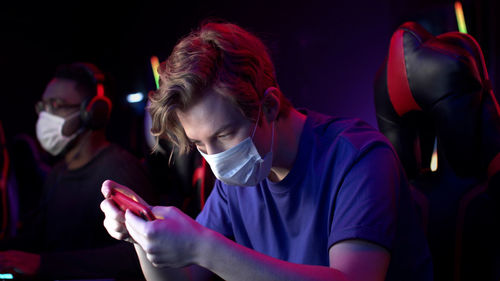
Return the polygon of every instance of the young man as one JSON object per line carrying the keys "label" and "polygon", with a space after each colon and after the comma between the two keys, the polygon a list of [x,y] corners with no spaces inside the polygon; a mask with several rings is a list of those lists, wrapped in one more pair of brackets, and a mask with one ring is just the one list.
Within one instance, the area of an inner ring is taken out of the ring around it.
{"label": "young man", "polygon": [[[109,99],[104,95],[102,74],[95,66],[83,63],[60,66],[43,93],[42,100],[37,104],[38,120],[36,126],[37,137],[42,147],[53,155],[62,157],[62,161],[53,168],[45,182],[42,200],[35,219],[27,221],[22,233],[17,239],[2,244],[2,249],[8,251],[0,252],[0,272],[13,272],[21,278],[50,279],[113,278],[140,276],[140,266],[134,255],[134,250],[129,244],[111,239],[100,222],[104,218],[98,207],[102,200],[100,186],[104,180],[110,178],[138,188],[136,192],[150,199],[152,191],[149,180],[139,161],[122,149],[106,140],[105,127],[109,117],[111,106]],[[116,261],[117,256],[126,257]]]}
{"label": "young man", "polygon": [[[195,221],[172,207],[151,207],[157,220],[145,221],[129,212],[122,213],[106,198],[100,206],[106,215],[104,223],[111,236],[133,242],[147,280],[203,280],[210,271],[227,280],[432,280],[432,267],[426,242],[415,218],[406,180],[394,151],[382,135],[360,121],[329,117],[311,111],[294,109],[278,88],[273,65],[262,42],[236,25],[220,23],[208,23],[181,40],[161,68],[161,88],[151,97],[152,133],[159,137],[167,137],[184,152],[194,145],[207,161],[218,179],[205,207]],[[105,181],[101,192],[107,197],[111,187],[126,188],[112,181]]]}

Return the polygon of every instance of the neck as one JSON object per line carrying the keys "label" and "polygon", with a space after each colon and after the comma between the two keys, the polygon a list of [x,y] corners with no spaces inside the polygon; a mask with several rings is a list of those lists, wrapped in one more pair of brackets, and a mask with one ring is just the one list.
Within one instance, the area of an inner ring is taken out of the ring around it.
{"label": "neck", "polygon": [[68,170],[74,170],[82,167],[89,162],[103,149],[109,145],[109,142],[107,141],[103,132],[89,130],[83,133],[78,139],[73,147],[65,154],[64,159],[67,166]]}
{"label": "neck", "polygon": [[273,166],[269,177],[271,181],[276,182],[283,180],[292,168],[298,153],[299,143],[306,117],[305,115],[292,108],[288,116],[285,118],[279,120],[276,125],[275,142],[273,149],[274,153]]}

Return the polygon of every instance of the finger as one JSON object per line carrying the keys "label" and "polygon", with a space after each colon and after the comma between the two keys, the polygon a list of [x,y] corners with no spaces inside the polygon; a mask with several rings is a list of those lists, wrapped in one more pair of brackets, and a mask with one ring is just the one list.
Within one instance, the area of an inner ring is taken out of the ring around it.
{"label": "finger", "polygon": [[106,218],[117,220],[119,222],[124,222],[125,220],[124,216],[124,212],[117,207],[113,201],[109,199],[106,199],[101,202],[100,206],[101,210],[105,213]]}
{"label": "finger", "polygon": [[147,238],[147,224],[148,222],[139,217],[134,214],[129,210],[128,209],[125,213],[125,224],[129,234],[143,249],[149,244],[149,242]]}
{"label": "finger", "polygon": [[170,207],[159,206],[155,206],[151,208],[151,210],[154,215],[156,219],[165,219],[171,211]]}
{"label": "finger", "polygon": [[146,206],[149,208],[151,207],[148,203],[133,191],[129,188],[125,186],[115,182],[111,180],[107,180],[105,181],[104,181],[102,186],[101,191],[106,198],[107,198],[112,195],[111,194],[111,190],[114,189],[118,190],[123,193],[129,197]]}
{"label": "finger", "polygon": [[160,263],[152,262],[150,261],[153,266],[157,268],[165,267],[169,265],[166,263]]}
{"label": "finger", "polygon": [[106,219],[105,219],[103,223],[106,229],[110,234],[113,233],[127,234],[128,232],[124,224],[122,223],[117,222],[116,220]]}
{"label": "finger", "polygon": [[133,195],[135,195],[135,193],[130,190],[131,189],[114,181],[107,179],[109,180],[105,180],[102,185],[101,190],[102,193],[106,198],[110,196],[111,189],[115,188],[120,190],[126,194]]}
{"label": "finger", "polygon": [[117,240],[129,241],[130,242],[129,238],[130,238],[129,234],[127,234],[116,232],[109,232],[108,230],[109,235],[113,238]]}
{"label": "finger", "polygon": [[151,208],[151,209],[155,217],[164,219],[167,218],[173,218],[175,219],[180,217],[184,217],[188,216],[186,215],[181,211],[177,208],[173,206],[155,206]]}
{"label": "finger", "polygon": [[134,243],[136,241],[132,240],[128,231],[123,223],[119,223],[115,220],[109,220],[105,219],[103,224],[106,229],[111,237],[118,240],[125,240],[125,241]]}
{"label": "finger", "polygon": [[111,189],[116,183],[114,181],[110,180],[105,180],[102,185],[101,190],[101,191],[105,198],[108,198],[110,195]]}
{"label": "finger", "polygon": [[146,256],[147,258],[153,266],[158,267],[163,267],[167,265],[168,265],[164,259],[163,259],[158,255],[151,254],[147,253]]}
{"label": "finger", "polygon": [[127,232],[126,234],[117,232],[109,232],[108,230],[109,235],[113,238],[117,240],[121,240],[129,242],[134,242],[133,238],[132,240],[129,234]]}

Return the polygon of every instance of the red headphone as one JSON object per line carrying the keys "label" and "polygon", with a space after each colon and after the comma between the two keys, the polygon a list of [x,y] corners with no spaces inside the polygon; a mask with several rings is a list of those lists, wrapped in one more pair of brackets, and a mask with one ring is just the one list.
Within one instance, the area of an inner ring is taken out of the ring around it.
{"label": "red headphone", "polygon": [[105,95],[104,86],[104,76],[100,70],[95,66],[91,64],[87,63],[76,63],[80,66],[86,70],[95,82],[96,88],[96,95],[92,97],[87,99],[82,103],[80,116],[84,126],[92,130],[97,130],[105,127],[109,119],[112,107],[111,100]]}

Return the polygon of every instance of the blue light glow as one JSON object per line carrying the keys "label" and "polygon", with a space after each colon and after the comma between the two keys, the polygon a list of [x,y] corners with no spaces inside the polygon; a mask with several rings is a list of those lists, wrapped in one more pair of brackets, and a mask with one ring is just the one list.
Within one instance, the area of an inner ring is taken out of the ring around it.
{"label": "blue light glow", "polygon": [[139,92],[138,93],[134,93],[127,95],[127,102],[130,103],[137,103],[143,101],[144,97],[143,93]]}
{"label": "blue light glow", "polygon": [[13,279],[13,275],[9,273],[3,273],[5,274],[0,274],[0,280]]}

